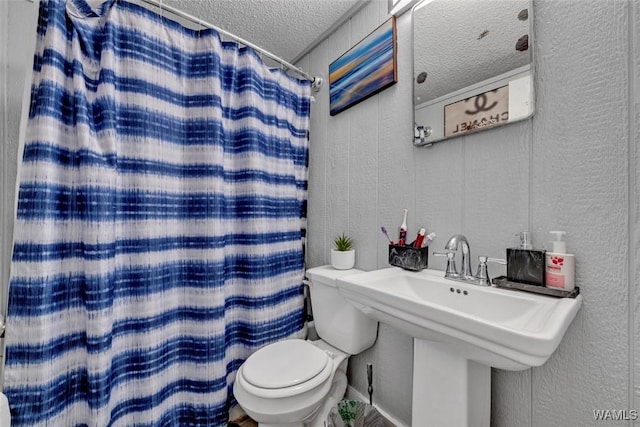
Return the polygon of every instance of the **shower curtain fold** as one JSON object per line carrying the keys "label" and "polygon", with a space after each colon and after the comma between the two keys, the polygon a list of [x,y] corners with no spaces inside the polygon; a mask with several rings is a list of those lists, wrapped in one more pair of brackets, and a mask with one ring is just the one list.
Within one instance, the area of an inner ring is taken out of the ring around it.
{"label": "shower curtain fold", "polygon": [[214,30],[193,30],[125,0],[108,0],[97,6],[84,0],[41,0],[29,117],[21,168],[7,317],[5,385],[15,426],[221,426],[227,423],[227,411],[234,401],[231,389],[237,368],[249,354],[265,344],[298,335],[303,326],[302,280],[304,275],[303,246],[305,234],[310,83],[268,68],[253,50],[222,41]]}

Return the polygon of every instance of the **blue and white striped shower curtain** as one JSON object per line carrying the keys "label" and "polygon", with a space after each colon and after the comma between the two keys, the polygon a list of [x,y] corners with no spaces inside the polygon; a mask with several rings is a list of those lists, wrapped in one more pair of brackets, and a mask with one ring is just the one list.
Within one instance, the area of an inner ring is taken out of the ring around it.
{"label": "blue and white striped shower curtain", "polygon": [[9,296],[5,385],[15,426],[224,426],[232,399],[231,387],[237,368],[250,353],[266,343],[296,335],[303,327],[302,292],[310,88],[309,83],[267,68],[253,50],[222,41],[214,30],[193,31],[139,6],[120,0],[108,0],[97,8],[81,0],[41,0],[30,112],[19,184],[19,196]]}

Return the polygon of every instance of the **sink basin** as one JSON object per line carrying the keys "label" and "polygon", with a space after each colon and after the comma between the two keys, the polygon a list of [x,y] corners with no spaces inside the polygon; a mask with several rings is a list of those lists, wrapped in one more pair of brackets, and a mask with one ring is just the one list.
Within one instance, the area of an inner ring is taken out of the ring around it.
{"label": "sink basin", "polygon": [[448,349],[465,358],[485,365],[508,370],[521,370],[544,364],[558,346],[581,305],[581,295],[574,299],[545,296],[507,289],[480,286],[445,279],[443,271],[429,270],[413,272],[394,267],[346,276],[337,281],[341,294],[364,313],[415,338],[446,344]]}

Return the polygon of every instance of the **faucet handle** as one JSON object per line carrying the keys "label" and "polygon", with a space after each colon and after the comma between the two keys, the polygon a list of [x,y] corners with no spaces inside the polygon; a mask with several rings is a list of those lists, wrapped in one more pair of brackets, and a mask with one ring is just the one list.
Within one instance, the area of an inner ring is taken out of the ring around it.
{"label": "faucet handle", "polygon": [[488,270],[487,265],[488,257],[484,256],[479,256],[478,259],[479,261],[477,271],[475,277],[478,281],[480,285],[488,286],[491,282],[488,274]]}
{"label": "faucet handle", "polygon": [[435,256],[447,256],[447,264],[445,273],[445,277],[457,277],[458,275],[457,269],[455,263],[455,257],[456,253],[449,251],[443,253],[434,251],[433,254]]}
{"label": "faucet handle", "polygon": [[492,258],[484,256],[479,256],[478,258],[479,262],[477,271],[475,277],[479,282],[479,284],[487,286],[491,285],[491,280],[488,273],[487,263],[489,262],[493,263],[502,264],[506,264],[506,260],[502,259]]}

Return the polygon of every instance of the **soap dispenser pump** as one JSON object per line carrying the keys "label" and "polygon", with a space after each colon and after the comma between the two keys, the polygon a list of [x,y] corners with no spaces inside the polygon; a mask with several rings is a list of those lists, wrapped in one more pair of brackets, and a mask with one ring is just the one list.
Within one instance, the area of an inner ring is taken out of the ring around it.
{"label": "soap dispenser pump", "polygon": [[566,243],[563,239],[566,234],[564,231],[550,231],[550,233],[555,235],[556,239],[553,243],[553,252],[546,252],[545,273],[546,286],[550,288],[562,289],[568,291],[572,291],[575,287],[575,258],[573,254],[566,254]]}
{"label": "soap dispenser pump", "polygon": [[545,251],[533,249],[531,239],[531,235],[529,231],[523,231],[517,234],[520,238],[520,248],[506,248],[507,268],[507,279],[511,281],[540,286],[544,286],[545,276]]}

